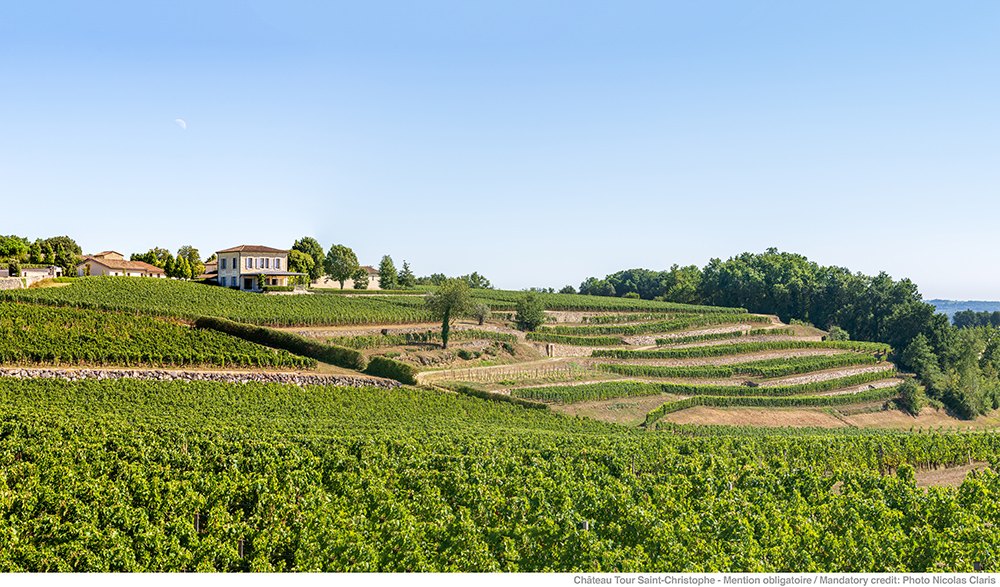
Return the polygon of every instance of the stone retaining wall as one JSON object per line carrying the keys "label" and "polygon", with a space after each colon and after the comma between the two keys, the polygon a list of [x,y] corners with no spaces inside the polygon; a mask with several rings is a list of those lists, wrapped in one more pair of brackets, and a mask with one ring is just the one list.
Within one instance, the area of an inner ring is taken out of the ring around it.
{"label": "stone retaining wall", "polygon": [[400,386],[398,381],[380,378],[341,376],[306,375],[291,373],[225,372],[172,371],[160,370],[67,369],[39,368],[15,368],[13,369],[0,369],[0,377],[9,377],[21,379],[46,378],[55,378],[70,381],[89,379],[134,379],[164,381],[211,381],[229,383],[238,383],[261,382],[300,385],[330,385],[352,387],[374,387],[390,389]]}
{"label": "stone retaining wall", "polygon": [[24,289],[24,285],[20,277],[13,277],[11,278],[0,278],[0,290]]}

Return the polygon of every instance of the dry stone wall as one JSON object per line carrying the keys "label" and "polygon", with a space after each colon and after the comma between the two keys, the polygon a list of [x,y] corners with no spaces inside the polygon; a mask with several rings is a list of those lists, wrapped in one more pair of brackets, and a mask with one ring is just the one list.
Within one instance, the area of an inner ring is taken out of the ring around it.
{"label": "dry stone wall", "polygon": [[24,285],[21,279],[22,278],[14,277],[12,278],[0,278],[0,290],[24,289]]}
{"label": "dry stone wall", "polygon": [[212,381],[228,383],[244,383],[256,382],[290,384],[299,386],[312,385],[327,385],[351,387],[374,387],[390,389],[400,386],[399,382],[387,379],[368,377],[307,375],[291,373],[229,372],[176,371],[156,370],[74,369],[33,368],[15,368],[11,369],[0,369],[0,377],[8,377],[21,379],[52,378],[74,381],[88,379],[136,379],[160,381]]}

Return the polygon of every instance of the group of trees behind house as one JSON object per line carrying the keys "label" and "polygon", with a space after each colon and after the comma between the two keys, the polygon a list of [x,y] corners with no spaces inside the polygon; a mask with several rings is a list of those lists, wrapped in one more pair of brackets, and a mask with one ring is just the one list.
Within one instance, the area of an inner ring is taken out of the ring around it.
{"label": "group of trees behind house", "polygon": [[485,276],[481,275],[477,272],[473,273],[456,277],[457,278],[450,278],[440,273],[436,273],[429,276],[420,277],[416,279],[416,284],[421,285],[442,286],[451,279],[457,279],[466,283],[470,289],[495,289]]}
{"label": "group of trees behind house", "polygon": [[[184,245],[178,249],[176,257],[170,253],[169,249],[155,247],[142,254],[133,253],[130,257],[131,261],[144,262],[162,269],[167,277],[181,279],[194,279],[205,273],[205,263],[201,260],[199,250],[190,245]],[[216,259],[214,254],[209,259],[209,261]]]}
{"label": "group of trees behind house", "polygon": [[[339,282],[342,290],[347,280],[352,280],[355,289],[367,289],[369,285],[369,276],[367,270],[360,265],[354,251],[345,245],[335,244],[325,253],[317,240],[311,237],[303,237],[295,242],[289,254],[288,261],[289,271],[308,274],[309,281],[316,281],[325,276],[334,281]],[[408,263],[404,261],[402,270],[397,273],[395,266],[390,256],[386,255],[382,259],[379,271],[379,288],[384,289],[410,288],[417,284]]]}
{"label": "group of trees behind house", "polygon": [[26,238],[14,235],[0,236],[0,262],[5,263],[10,270],[12,276],[18,276],[23,265],[38,266],[57,266],[63,269],[63,275],[74,276],[76,272],[76,267],[81,261],[80,257],[82,251],[79,245],[71,238],[67,236],[60,236],[30,241]]}
{"label": "group of trees behind house", "polygon": [[773,248],[759,254],[745,253],[725,261],[713,259],[703,268],[673,265],[667,272],[638,269],[623,270],[600,279],[590,277],[582,283],[579,293],[588,295],[625,296],[673,302],[747,308],[748,312],[777,315],[784,323],[796,318],[828,330],[838,327],[852,340],[885,342],[897,351],[896,361],[902,368],[916,372],[931,399],[939,400],[965,417],[971,417],[1000,406],[998,372],[1000,368],[1000,353],[996,365],[991,359],[979,360],[979,352],[991,350],[1000,319],[994,325],[992,313],[988,316],[962,314],[955,323],[970,327],[961,332],[931,305],[924,302],[915,284],[908,279],[894,280],[884,271],[873,277],[835,266],[821,266],[801,255],[777,251]]}

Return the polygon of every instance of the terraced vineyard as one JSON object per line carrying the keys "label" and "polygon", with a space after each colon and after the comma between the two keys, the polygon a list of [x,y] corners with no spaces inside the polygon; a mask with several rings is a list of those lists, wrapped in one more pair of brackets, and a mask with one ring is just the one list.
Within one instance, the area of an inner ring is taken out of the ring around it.
{"label": "terraced vineyard", "polygon": [[46,307],[4,302],[0,302],[0,366],[37,364],[123,366],[207,366],[223,368],[268,368],[309,369],[317,367],[315,360],[254,344],[209,330],[195,329],[150,317],[102,311]]}
{"label": "terraced vineyard", "polygon": [[[884,361],[891,349],[885,344],[847,341],[831,342],[817,340],[813,330],[783,326],[768,316],[712,312],[667,317],[647,312],[575,316],[579,323],[564,323],[527,334],[527,342],[550,343],[545,350],[557,357],[580,357],[568,365],[557,358],[530,365],[521,376],[513,369],[428,374],[428,382],[438,377],[527,400],[550,402],[555,406],[631,398],[657,398],[641,423],[652,427],[668,414],[696,406],[769,408],[842,406],[882,403],[895,397],[898,380],[893,365]],[[655,341],[656,347],[635,349],[626,343],[644,340]],[[642,334],[672,331],[671,337],[653,339]]]}

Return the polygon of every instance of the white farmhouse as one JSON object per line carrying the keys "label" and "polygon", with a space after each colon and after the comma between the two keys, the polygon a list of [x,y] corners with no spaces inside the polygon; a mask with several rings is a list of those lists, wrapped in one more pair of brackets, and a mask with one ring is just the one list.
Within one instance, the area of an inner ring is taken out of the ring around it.
{"label": "white farmhouse", "polygon": [[92,255],[85,255],[82,262],[77,267],[77,275],[81,277],[86,275],[97,276],[103,275],[112,276],[144,277],[165,278],[165,273],[163,269],[144,262],[125,260],[123,255],[115,251],[105,251]]}
{"label": "white farmhouse", "polygon": [[[246,291],[258,291],[264,286],[287,286],[289,277],[307,275],[288,271],[287,257],[289,251],[257,245],[242,245],[217,252],[217,278],[219,285],[240,289]],[[263,283],[259,283],[259,278],[263,279]]]}

